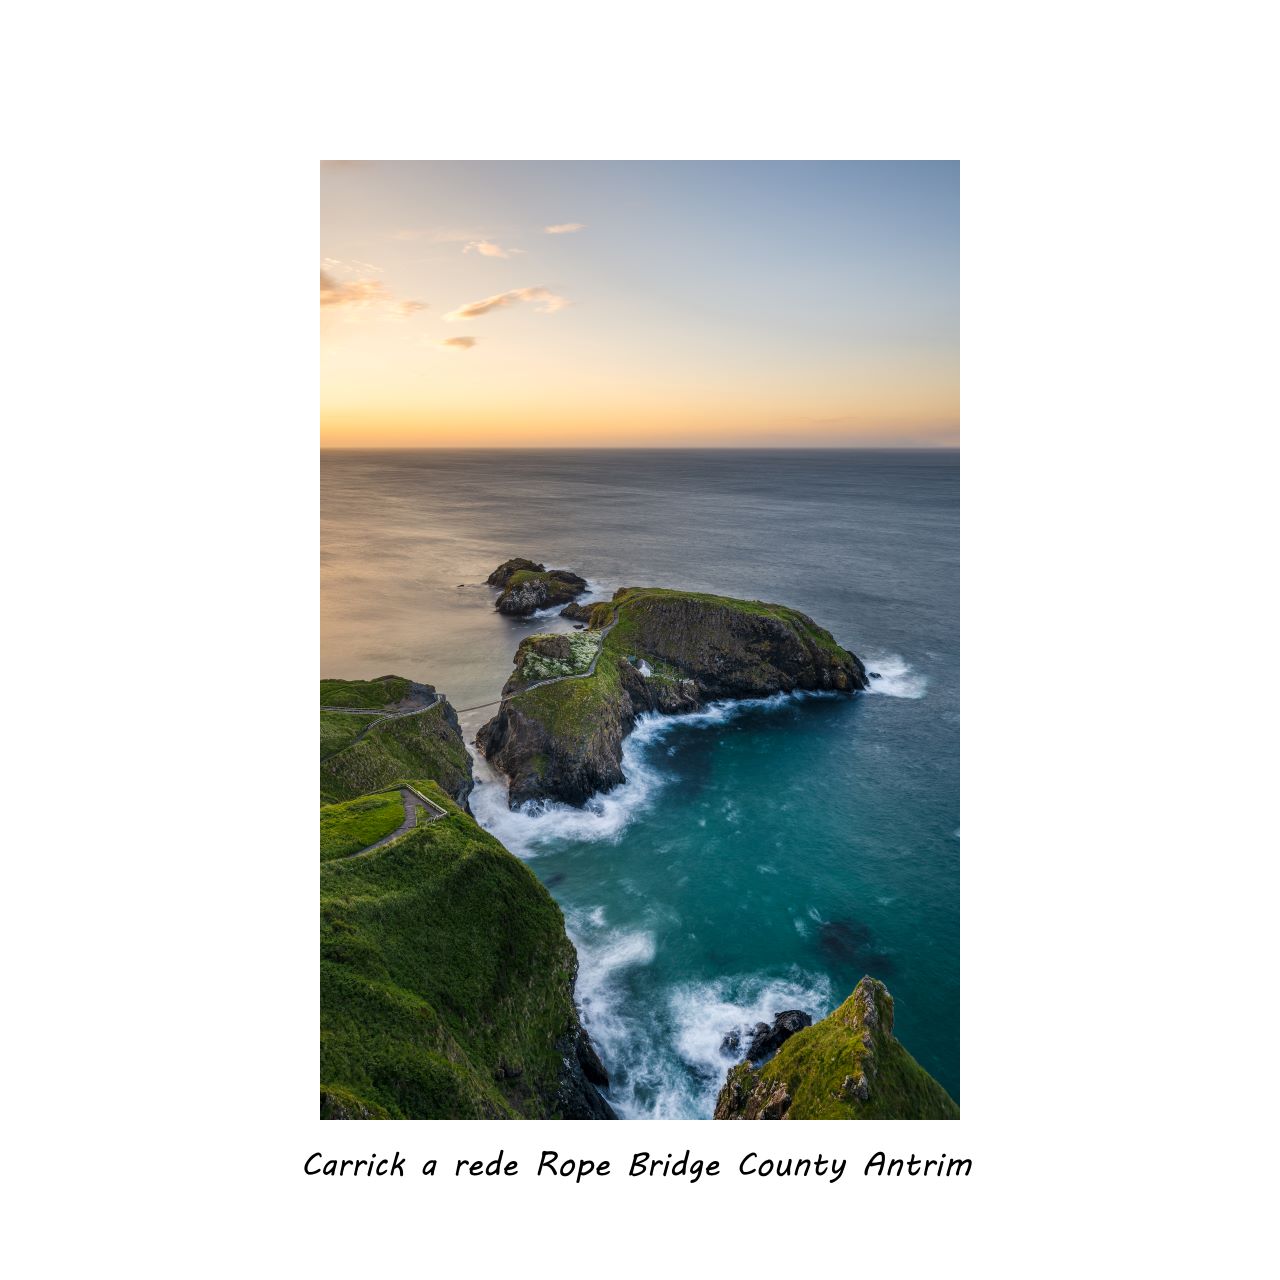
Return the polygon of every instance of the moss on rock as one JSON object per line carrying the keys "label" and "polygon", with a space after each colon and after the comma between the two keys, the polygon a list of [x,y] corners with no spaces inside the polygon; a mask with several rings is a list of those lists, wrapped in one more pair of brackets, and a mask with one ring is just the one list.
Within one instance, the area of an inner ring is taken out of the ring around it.
{"label": "moss on rock", "polygon": [[893,999],[882,982],[868,976],[862,979],[848,999],[828,1017],[788,1038],[772,1059],[759,1068],[746,1061],[732,1068],[717,1098],[715,1119],[959,1119],[959,1108],[940,1084],[927,1073],[893,1035]]}

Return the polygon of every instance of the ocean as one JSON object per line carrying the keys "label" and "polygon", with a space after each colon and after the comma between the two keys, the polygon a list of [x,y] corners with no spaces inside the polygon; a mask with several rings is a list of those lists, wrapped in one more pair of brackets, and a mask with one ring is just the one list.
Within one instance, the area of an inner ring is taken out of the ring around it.
{"label": "ocean", "polygon": [[[577,990],[582,1016],[611,1075],[610,1102],[623,1118],[709,1118],[730,1060],[720,1052],[724,1034],[796,1007],[819,1019],[843,1000],[864,973],[883,979],[895,999],[895,1033],[959,1102],[959,456],[954,450],[325,451],[322,456],[322,677],[360,678],[397,674],[436,685],[460,710],[496,700],[522,636],[570,627],[552,611],[527,621],[501,617],[483,580],[498,563],[517,554],[583,574],[599,599],[626,585],[675,587],[782,603],[812,616],[881,676],[864,695],[787,697],[710,707],[688,717],[645,717],[626,743],[623,786],[578,810],[556,805],[534,813],[508,811],[503,787],[478,757],[472,807],[479,821],[534,870],[561,906],[581,960]],[[468,744],[493,707],[461,714]]]}

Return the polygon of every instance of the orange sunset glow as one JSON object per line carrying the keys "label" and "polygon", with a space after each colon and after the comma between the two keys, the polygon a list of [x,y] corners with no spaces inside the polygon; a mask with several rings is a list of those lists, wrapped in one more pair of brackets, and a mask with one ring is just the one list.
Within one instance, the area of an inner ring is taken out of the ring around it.
{"label": "orange sunset glow", "polygon": [[329,447],[730,446],[955,446],[959,429],[958,273],[958,166],[948,163],[463,163],[407,162],[327,165],[322,170],[321,341],[322,444]]}

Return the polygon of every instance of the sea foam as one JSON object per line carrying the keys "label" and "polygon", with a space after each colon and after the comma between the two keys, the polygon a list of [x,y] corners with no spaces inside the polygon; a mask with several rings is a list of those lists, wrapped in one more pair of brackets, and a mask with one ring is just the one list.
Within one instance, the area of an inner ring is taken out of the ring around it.
{"label": "sea foam", "polygon": [[766,698],[719,701],[686,715],[642,714],[623,744],[622,768],[626,781],[611,791],[594,795],[580,808],[553,801],[530,802],[518,809],[508,809],[506,784],[477,753],[474,757],[476,784],[469,801],[478,822],[517,855],[527,858],[536,856],[541,847],[563,840],[617,843],[628,826],[657,801],[662,790],[676,775],[659,767],[658,761],[667,755],[649,750],[672,733],[682,729],[714,727],[725,724],[734,716],[748,709],[776,710],[805,697],[836,695],[779,693]]}
{"label": "sea foam", "polygon": [[865,663],[868,669],[879,673],[879,678],[870,680],[867,693],[909,699],[924,698],[928,684],[928,677],[918,672],[901,656],[894,654],[874,656],[866,656]]}

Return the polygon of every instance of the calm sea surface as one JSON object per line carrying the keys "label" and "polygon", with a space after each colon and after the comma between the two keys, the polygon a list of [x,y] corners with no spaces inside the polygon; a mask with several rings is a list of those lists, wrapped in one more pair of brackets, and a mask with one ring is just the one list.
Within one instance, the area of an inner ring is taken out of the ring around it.
{"label": "calm sea surface", "polygon": [[[435,684],[460,709],[496,699],[522,635],[569,626],[553,614],[521,622],[497,615],[483,578],[502,560],[518,554],[583,573],[601,599],[625,584],[680,587],[789,604],[811,615],[882,676],[870,694],[717,706],[689,718],[645,718],[626,744],[627,784],[582,811],[556,806],[537,814],[509,812],[504,790],[479,759],[472,805],[480,821],[530,864],[562,906],[581,959],[578,992],[585,1020],[612,1076],[611,1101],[624,1117],[709,1117],[729,1062],[719,1051],[725,1032],[797,1006],[819,1018],[846,997],[864,972],[882,978],[895,997],[896,1032],[916,1058],[959,1099],[958,565],[960,460],[954,451],[645,451],[327,451],[322,460],[322,676],[362,678],[394,673]],[[492,709],[461,715],[468,741]]]}

